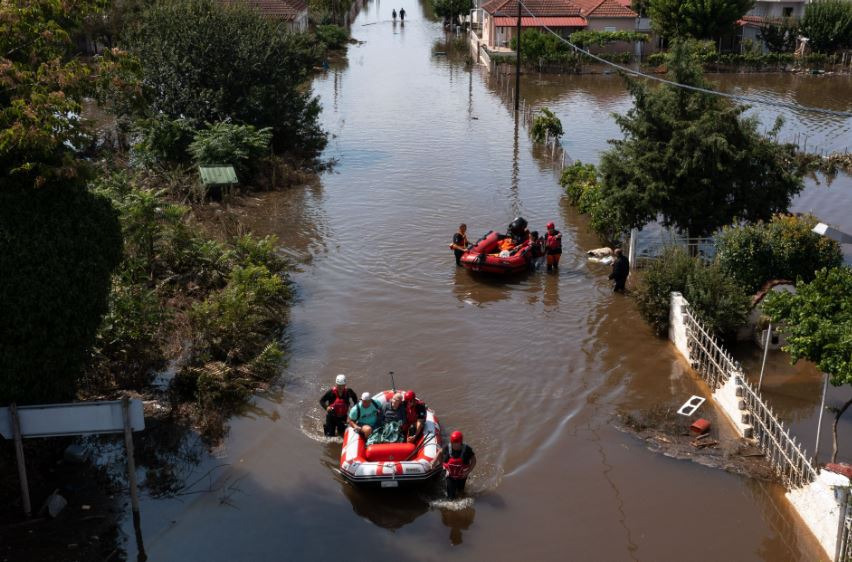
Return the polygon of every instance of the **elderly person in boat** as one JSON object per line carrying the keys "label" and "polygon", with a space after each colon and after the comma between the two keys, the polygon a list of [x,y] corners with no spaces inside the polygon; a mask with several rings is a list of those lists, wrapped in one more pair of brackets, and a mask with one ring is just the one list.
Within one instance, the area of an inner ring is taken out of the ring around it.
{"label": "elderly person in boat", "polygon": [[361,401],[350,409],[349,414],[349,425],[365,438],[369,438],[372,433],[380,424],[380,418],[381,414],[378,405],[372,398],[370,392],[364,392],[361,396]]}
{"label": "elderly person in boat", "polygon": [[406,411],[402,404],[403,400],[403,395],[397,392],[389,401],[382,405],[381,412],[381,420],[382,424],[381,428],[373,433],[368,441],[368,445],[383,443],[392,443],[404,441],[404,436],[402,429],[406,419]]}

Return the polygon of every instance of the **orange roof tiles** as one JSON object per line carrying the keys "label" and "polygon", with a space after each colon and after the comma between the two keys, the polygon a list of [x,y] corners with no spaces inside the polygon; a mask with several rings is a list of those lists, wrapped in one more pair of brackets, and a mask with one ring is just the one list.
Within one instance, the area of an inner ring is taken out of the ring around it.
{"label": "orange roof tiles", "polygon": [[631,9],[628,3],[623,0],[572,0],[580,9],[583,16],[587,17],[607,17],[634,18],[639,15]]}
{"label": "orange roof tiles", "polygon": [[[521,17],[521,27],[537,27],[541,26],[556,27],[586,27],[587,23],[584,18],[577,16],[571,16],[567,17]],[[497,27],[515,27],[517,24],[517,17],[494,17],[494,25]]]}
{"label": "orange roof tiles", "polygon": [[[580,16],[580,9],[570,0],[523,0],[522,17],[530,16],[530,12],[536,17],[557,17]],[[490,0],[480,5],[483,10],[495,16],[512,16],[517,17],[518,3],[516,0]]]}
{"label": "orange roof tiles", "polygon": [[245,6],[254,10],[266,17],[290,21],[297,19],[307,8],[307,3],[303,0],[221,0],[223,4],[237,6]]}

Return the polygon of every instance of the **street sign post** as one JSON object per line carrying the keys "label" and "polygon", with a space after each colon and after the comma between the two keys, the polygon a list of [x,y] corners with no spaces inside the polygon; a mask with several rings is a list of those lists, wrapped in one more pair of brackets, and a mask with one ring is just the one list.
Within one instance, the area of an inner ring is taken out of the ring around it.
{"label": "street sign post", "polygon": [[[124,398],[117,401],[102,401],[26,406],[19,407],[15,404],[0,409],[0,435],[7,439],[14,439],[24,512],[28,518],[32,514],[22,439],[29,438],[116,433],[124,433],[134,525],[138,531],[140,527],[139,505],[132,432],[143,430],[145,426],[142,400]],[[137,531],[137,541],[142,555],[144,551]]]}

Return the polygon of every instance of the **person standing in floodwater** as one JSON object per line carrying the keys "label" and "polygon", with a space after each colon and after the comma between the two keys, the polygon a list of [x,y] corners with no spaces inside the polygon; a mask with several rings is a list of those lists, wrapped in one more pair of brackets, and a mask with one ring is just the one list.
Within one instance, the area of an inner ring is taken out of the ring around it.
{"label": "person standing in floodwater", "polygon": [[324,432],[326,436],[333,437],[336,433],[341,436],[344,434],[346,428],[350,404],[354,405],[358,401],[356,393],[350,388],[346,388],[346,377],[343,373],[336,376],[335,385],[321,397],[320,402],[321,407],[326,410],[326,420],[324,426]]}
{"label": "person standing in floodwater", "polygon": [[403,21],[404,21],[405,17],[405,12],[404,8],[401,8],[399,12],[400,20]]}
{"label": "person standing in floodwater", "polygon": [[460,259],[464,253],[468,248],[469,244],[466,235],[466,223],[461,223],[458,228],[458,232],[453,235],[452,242],[449,246],[454,252],[457,266],[461,266]]}
{"label": "person standing in floodwater", "polygon": [[443,447],[443,466],[445,470],[447,498],[453,500],[464,491],[467,477],[476,465],[476,458],[472,448],[463,442],[463,435],[461,431],[454,431],[450,437],[450,444]]}
{"label": "person standing in floodwater", "polygon": [[396,21],[397,17],[397,13],[395,9],[393,9],[392,12],[392,17],[393,21]]}
{"label": "person standing in floodwater", "polygon": [[628,258],[624,256],[621,248],[614,249],[614,260],[612,264],[612,271],[608,278],[614,281],[614,292],[624,292],[626,281],[629,275],[629,271],[630,267]]}
{"label": "person standing in floodwater", "polygon": [[548,222],[546,226],[547,230],[544,239],[547,271],[558,270],[559,263],[562,252],[562,235],[555,227],[554,222]]}

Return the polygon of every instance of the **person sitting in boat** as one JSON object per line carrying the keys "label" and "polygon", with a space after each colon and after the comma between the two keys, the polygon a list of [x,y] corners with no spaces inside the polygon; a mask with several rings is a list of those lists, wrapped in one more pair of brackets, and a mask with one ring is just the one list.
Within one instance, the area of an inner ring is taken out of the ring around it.
{"label": "person sitting in boat", "polygon": [[395,443],[404,441],[404,433],[403,429],[406,419],[406,411],[402,404],[403,402],[403,395],[397,392],[390,400],[382,404],[381,411],[380,427],[374,430],[367,441],[367,445],[383,443]]}
{"label": "person sitting in boat", "polygon": [[447,495],[448,499],[455,499],[457,495],[464,491],[465,484],[468,476],[476,464],[476,458],[473,449],[463,442],[463,435],[461,431],[453,431],[450,437],[450,444],[443,447],[443,466],[445,470]]}
{"label": "person sitting in boat", "polygon": [[349,414],[349,425],[365,438],[369,438],[370,434],[379,426],[380,418],[380,413],[378,405],[372,398],[370,392],[364,392],[361,396],[361,401],[350,409]]}
{"label": "person sitting in boat", "polygon": [[512,241],[513,246],[519,245],[528,240],[531,232],[527,229],[528,222],[522,217],[516,217],[508,227],[507,235]]}
{"label": "person sitting in boat", "polygon": [[404,430],[408,436],[407,440],[411,443],[416,442],[422,434],[427,414],[427,408],[424,402],[416,398],[415,391],[409,390],[404,394],[406,417]]}
{"label": "person sitting in boat", "polygon": [[340,373],[336,378],[334,386],[322,396],[319,402],[321,406],[326,412],[326,418],[324,426],[324,432],[326,436],[334,436],[336,433],[342,436],[345,430],[350,406],[356,404],[358,400],[356,393],[350,388],[346,388],[346,376]]}

